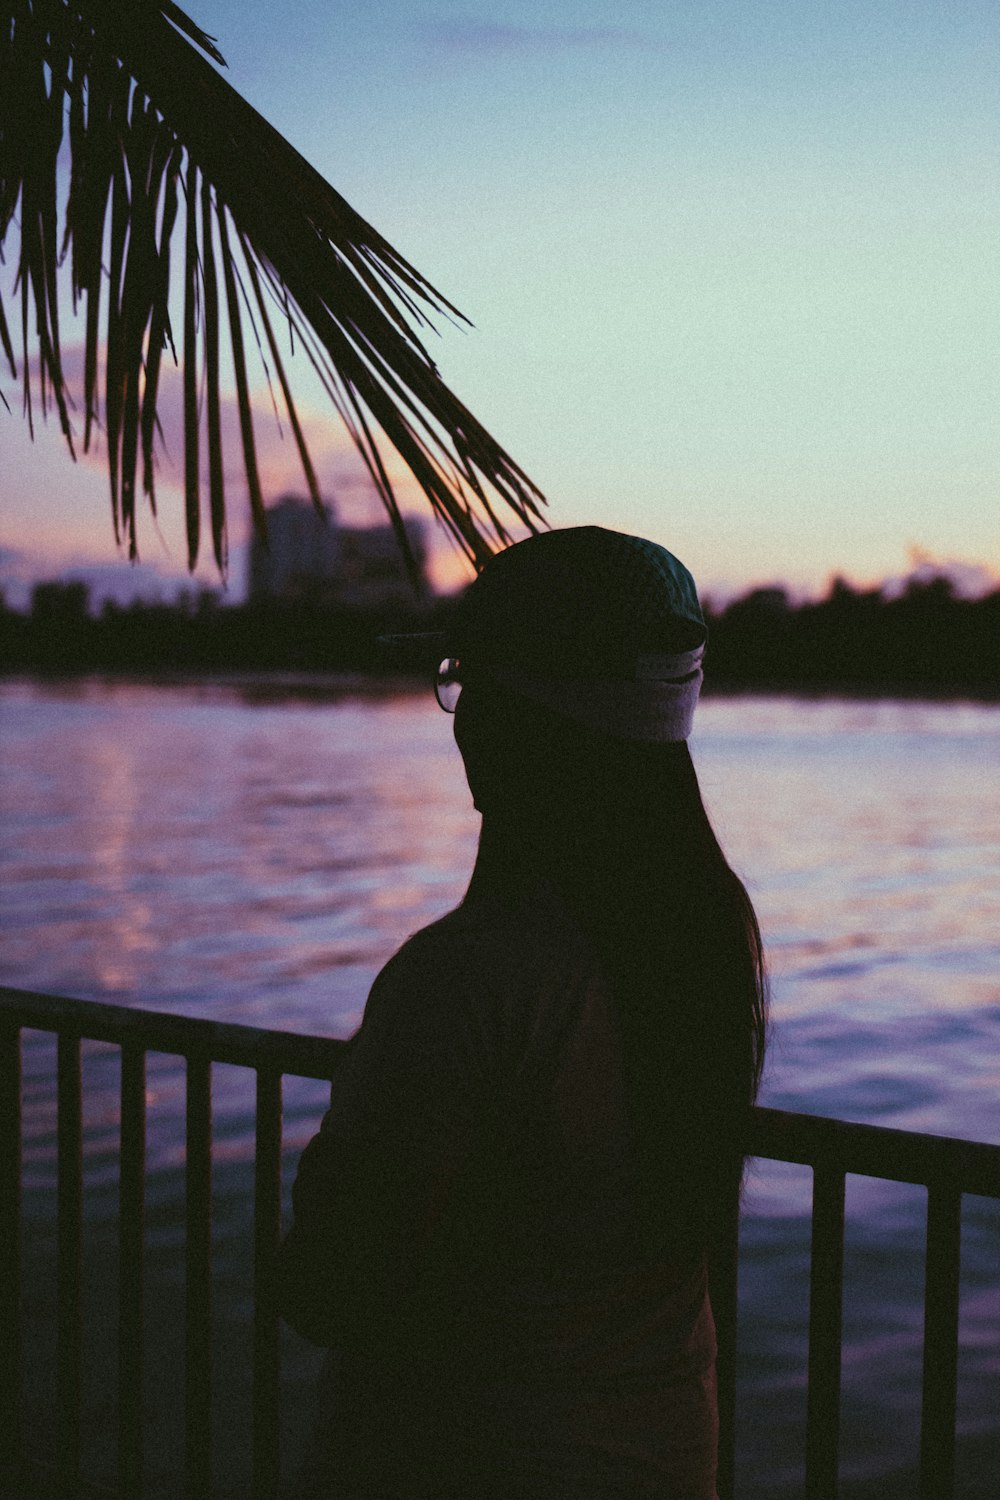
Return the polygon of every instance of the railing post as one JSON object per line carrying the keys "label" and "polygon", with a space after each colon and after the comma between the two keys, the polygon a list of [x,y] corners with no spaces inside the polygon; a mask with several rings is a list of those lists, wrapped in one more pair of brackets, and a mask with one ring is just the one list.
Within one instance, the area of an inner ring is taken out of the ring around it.
{"label": "railing post", "polygon": [[185,1493],[188,1500],[203,1500],[211,1493],[211,1063],[207,1054],[195,1053],[186,1058],[186,1313],[185,1402]]}
{"label": "railing post", "polygon": [[743,1163],[739,1161],[733,1172],[730,1193],[712,1250],[709,1263],[710,1295],[716,1330],[717,1352],[716,1368],[719,1423],[717,1489],[719,1500],[733,1500],[735,1480],[736,1358],[738,1314],[738,1277],[740,1202]]}
{"label": "railing post", "polygon": [[78,1494],[80,1467],[81,1331],[82,1105],[81,1044],[79,1035],[61,1031],[58,1038],[57,1211],[58,1230],[57,1287],[58,1316],[57,1356],[58,1462],[60,1493],[69,1500]]}
{"label": "railing post", "polygon": [[[121,1163],[120,1494],[136,1500],[142,1484],[142,1376],[145,1051],[187,1057],[186,1299],[185,1492],[189,1500],[206,1500],[211,1492],[211,1061],[258,1070],[255,1238],[254,1496],[273,1500],[280,1476],[277,1437],[280,1342],[270,1297],[269,1274],[280,1231],[281,1079],[284,1072],[329,1079],[337,1044],[327,1040],[0,988],[0,1462],[16,1459],[20,1411],[22,1213],[21,1027],[35,1027],[58,1036],[57,1099],[58,1323],[54,1452],[36,1465],[45,1494],[52,1493],[52,1458],[58,1474],[57,1494],[76,1497],[80,1493],[82,1154],[81,1035],[122,1048]],[[929,1184],[920,1500],[947,1500],[953,1488],[962,1191],[1000,1198],[1000,1147],[755,1107],[745,1144],[751,1155],[811,1165],[814,1169],[806,1490],[809,1500],[833,1500],[837,1487],[845,1170],[888,1180]],[[722,1500],[732,1496],[738,1204],[734,1187],[731,1222],[714,1248],[709,1281],[717,1323],[720,1430],[718,1485]]]}
{"label": "railing post", "polygon": [[253,1500],[275,1500],[280,1480],[280,1354],[279,1327],[273,1293],[274,1266],[280,1240],[281,1194],[282,1078],[277,1070],[261,1068],[257,1073],[255,1186],[254,1349],[253,1386]]}
{"label": "railing post", "polygon": [[808,1500],[837,1500],[838,1475],[842,1318],[842,1297],[845,1172],[826,1166],[814,1167],[811,1261],[805,1492]]}
{"label": "railing post", "polygon": [[0,1030],[0,1463],[12,1464],[19,1458],[21,1413],[21,1217],[22,1195],[21,1179],[22,1159],[21,1103],[22,1093],[20,1027],[4,1023]]}
{"label": "railing post", "polygon": [[933,1185],[928,1188],[920,1478],[920,1500],[949,1500],[953,1494],[959,1301],[961,1193],[953,1187]]}
{"label": "railing post", "polygon": [[145,1092],[146,1084],[146,1056],[140,1045],[125,1043],[121,1055],[119,1237],[119,1486],[127,1500],[140,1500],[143,1480],[144,1268],[143,1261],[144,1235],[146,1128]]}

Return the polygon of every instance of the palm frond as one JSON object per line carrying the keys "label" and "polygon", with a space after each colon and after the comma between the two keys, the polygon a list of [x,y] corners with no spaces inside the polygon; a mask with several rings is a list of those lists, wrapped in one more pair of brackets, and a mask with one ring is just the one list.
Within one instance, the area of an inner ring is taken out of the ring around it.
{"label": "palm frond", "polygon": [[[15,294],[20,293],[22,385],[25,415],[33,421],[30,350],[37,355],[37,386],[43,416],[53,404],[72,452],[71,400],[61,356],[59,264],[69,254],[72,309],[84,302],[83,448],[88,449],[96,424],[105,427],[114,530],[136,556],[137,482],[155,509],[154,453],[162,355],[167,348],[182,365],[185,505],[189,566],[198,558],[202,507],[201,444],[207,442],[210,527],[217,566],[226,568],[226,517],[220,419],[220,350],[225,320],[239,409],[243,463],[255,527],[266,529],[257,463],[245,327],[251,326],[265,369],[268,352],[313,501],[321,500],[272,317],[277,312],[343,419],[406,550],[406,535],[379,438],[387,438],[411,472],[434,512],[474,563],[508,540],[512,521],[536,529],[544,499],[537,487],[445,385],[419,334],[436,316],[463,317],[215,71],[222,54],[187,15],[167,0],[0,0],[0,244],[17,239]],[[17,350],[0,296],[0,346],[16,380]],[[179,294],[183,337],[175,350],[169,301]],[[59,169],[64,160],[69,168],[61,237],[59,230]],[[104,368],[103,418],[97,387]]]}

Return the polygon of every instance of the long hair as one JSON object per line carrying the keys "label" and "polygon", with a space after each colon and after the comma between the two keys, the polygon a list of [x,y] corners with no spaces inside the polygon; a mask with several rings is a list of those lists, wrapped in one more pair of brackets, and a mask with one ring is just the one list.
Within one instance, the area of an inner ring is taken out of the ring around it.
{"label": "long hair", "polygon": [[703,1247],[712,1237],[742,1168],[745,1125],[761,1081],[767,1028],[767,981],[760,930],[749,895],[723,854],[706,812],[687,743],[645,745],[613,740],[589,732],[511,693],[476,693],[456,726],[476,803],[503,831],[508,845],[530,850],[530,866],[558,889],[589,941],[614,997],[624,1064],[626,1098],[650,1248]]}

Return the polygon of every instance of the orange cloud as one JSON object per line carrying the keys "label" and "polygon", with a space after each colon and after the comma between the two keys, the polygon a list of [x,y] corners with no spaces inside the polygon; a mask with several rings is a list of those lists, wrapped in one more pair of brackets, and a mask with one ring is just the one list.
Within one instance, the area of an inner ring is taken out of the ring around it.
{"label": "orange cloud", "polygon": [[[106,445],[101,430],[92,435],[90,451],[82,453],[83,347],[73,344],[63,349],[63,363],[71,396],[77,464],[73,465],[53,414],[42,422],[36,395],[34,443],[12,400],[10,414],[0,411],[5,462],[0,481],[5,543],[29,555],[34,576],[72,565],[126,563],[123,554],[115,548],[106,473]],[[168,359],[161,371],[158,408],[163,438],[158,442],[155,473],[158,519],[143,500],[137,509],[139,551],[143,564],[159,565],[178,578],[187,572],[183,493],[183,395],[181,373]],[[296,407],[322,492],[344,525],[378,525],[386,515],[361,458],[335,412],[323,412],[307,402]],[[298,450],[286,416],[279,421],[266,385],[254,393],[254,426],[257,460],[266,503],[288,493],[307,494]],[[234,572],[242,566],[237,554],[251,532],[237,403],[233,393],[222,393],[220,414],[230,540]],[[433,587],[446,592],[468,581],[471,569],[440,526],[430,531],[430,574]],[[405,513],[427,517],[428,508],[419,486],[388,443],[383,459]],[[218,581],[209,545],[203,543],[196,575],[206,582]],[[207,508],[207,457],[202,442],[202,474]]]}

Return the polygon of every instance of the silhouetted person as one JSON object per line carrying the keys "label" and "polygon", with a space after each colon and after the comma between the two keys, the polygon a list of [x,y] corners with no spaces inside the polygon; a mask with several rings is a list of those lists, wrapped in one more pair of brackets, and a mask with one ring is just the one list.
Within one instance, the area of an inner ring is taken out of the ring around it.
{"label": "silhouetted person", "polygon": [[611,1496],[714,1500],[716,1463],[715,1331],[707,1290],[706,1253],[738,1172],[740,1131],[756,1093],[763,1058],[765,991],[759,932],[750,902],[712,834],[686,744],[699,687],[705,630],[692,578],[663,547],[589,526],[534,536],[492,559],[466,595],[438,677],[439,701],[455,710],[455,732],[483,830],[468,895],[456,910],[411,938],[380,973],[336,1081],[333,1106],[303,1156],[294,1191],[295,1221],[280,1260],[283,1314],[306,1338],[329,1346],[315,1439],[301,1493],[311,1497],[589,1500]]}

